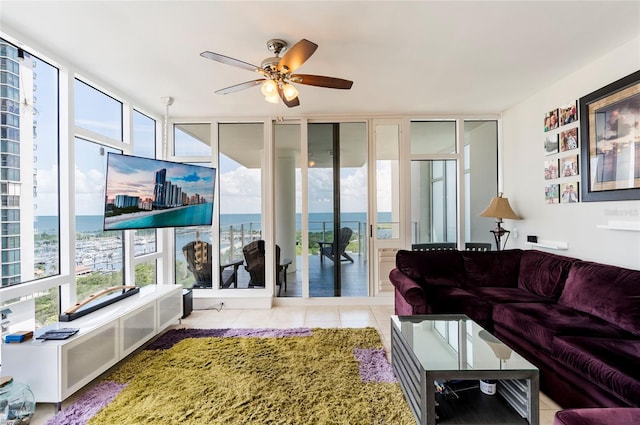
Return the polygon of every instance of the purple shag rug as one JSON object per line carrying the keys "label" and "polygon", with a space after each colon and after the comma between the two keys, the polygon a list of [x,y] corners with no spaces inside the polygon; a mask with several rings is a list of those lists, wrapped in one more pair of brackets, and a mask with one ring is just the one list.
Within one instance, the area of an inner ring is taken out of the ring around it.
{"label": "purple shag rug", "polygon": [[385,349],[366,349],[354,348],[354,355],[359,363],[359,373],[363,382],[394,383],[397,381],[391,365],[387,359]]}
{"label": "purple shag rug", "polygon": [[106,381],[98,384],[94,387],[86,392],[75,402],[63,410],[59,411],[54,417],[47,421],[46,425],[85,425],[87,421],[113,400],[127,385],[110,381]]}
{"label": "purple shag rug", "polygon": [[301,336],[299,337],[312,336],[311,328],[267,329],[250,329],[246,328],[230,329],[201,329],[183,328],[181,329],[173,329],[166,332],[153,342],[146,347],[147,350],[165,350],[170,348],[177,343],[184,339],[189,338],[222,337],[254,337],[267,338],[288,337]]}

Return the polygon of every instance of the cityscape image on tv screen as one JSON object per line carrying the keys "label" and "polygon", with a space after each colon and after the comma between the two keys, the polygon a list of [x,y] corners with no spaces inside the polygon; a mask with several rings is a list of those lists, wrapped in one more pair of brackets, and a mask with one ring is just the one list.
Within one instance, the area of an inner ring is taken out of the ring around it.
{"label": "cityscape image on tv screen", "polygon": [[105,194],[104,230],[114,230],[211,225],[212,219],[216,169],[207,167],[145,158],[113,153],[108,153]]}

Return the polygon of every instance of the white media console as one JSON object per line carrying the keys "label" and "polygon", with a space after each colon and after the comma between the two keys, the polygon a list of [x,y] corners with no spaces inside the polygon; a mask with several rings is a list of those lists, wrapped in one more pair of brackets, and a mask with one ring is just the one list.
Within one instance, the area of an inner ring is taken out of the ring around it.
{"label": "white media console", "polygon": [[67,340],[49,340],[45,341],[33,339],[22,343],[2,343],[2,360],[1,371],[3,376],[11,376],[17,381],[29,385],[37,402],[60,403],[158,334],[182,318],[183,301],[182,287],[171,285],[151,285],[140,288],[140,292],[71,322],[59,322],[37,331],[36,335],[48,330],[60,328],[78,328],[79,332]]}

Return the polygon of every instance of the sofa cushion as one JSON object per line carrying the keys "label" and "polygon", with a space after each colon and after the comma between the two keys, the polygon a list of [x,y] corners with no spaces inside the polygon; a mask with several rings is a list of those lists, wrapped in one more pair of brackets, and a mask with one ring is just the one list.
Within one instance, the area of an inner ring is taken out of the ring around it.
{"label": "sofa cushion", "polygon": [[558,301],[561,305],[599,317],[640,337],[640,271],[627,269],[620,267],[590,262],[578,261],[571,268],[563,291]]}
{"label": "sofa cushion", "polygon": [[431,312],[437,314],[464,314],[488,330],[493,330],[492,319],[492,304],[473,294],[467,290],[462,288],[442,286],[431,286],[426,289],[427,294],[427,298],[431,307]]}
{"label": "sofa cushion", "polygon": [[467,251],[461,252],[464,259],[465,283],[465,287],[516,287],[517,285],[522,250],[517,249],[496,252],[489,251],[485,252]]}
{"label": "sofa cushion", "polygon": [[463,268],[462,257],[459,251],[455,250],[427,251],[415,251],[399,250],[396,256],[396,268],[423,286],[427,283],[430,285],[439,285],[460,286],[463,278]]}
{"label": "sofa cushion", "polygon": [[471,292],[488,301],[495,303],[519,303],[523,302],[528,303],[550,303],[554,302],[552,299],[540,296],[521,288],[488,287],[480,287],[476,288],[466,288]]}
{"label": "sofa cushion", "polygon": [[518,279],[518,286],[540,296],[556,299],[560,296],[571,265],[578,260],[572,258],[561,256],[554,254],[533,250],[526,250],[523,254],[520,263],[520,271]]}
{"label": "sofa cushion", "polygon": [[493,309],[493,322],[500,322],[502,327],[510,329],[544,351],[550,353],[554,336],[558,335],[601,336],[629,338],[630,334],[596,317],[590,316],[581,312],[551,303],[511,303],[507,304],[494,304]]}
{"label": "sofa cushion", "polygon": [[553,425],[611,425],[613,422],[616,425],[635,425],[640,424],[640,408],[626,407],[610,407],[606,408],[589,408],[567,409],[555,412]]}
{"label": "sofa cushion", "polygon": [[620,397],[632,404],[640,403],[640,368],[638,368],[638,359],[640,359],[640,339],[628,340],[609,338],[594,338],[590,336],[560,336],[553,339],[552,347],[552,356],[565,364],[569,365],[579,373],[587,376],[605,388],[611,390]]}

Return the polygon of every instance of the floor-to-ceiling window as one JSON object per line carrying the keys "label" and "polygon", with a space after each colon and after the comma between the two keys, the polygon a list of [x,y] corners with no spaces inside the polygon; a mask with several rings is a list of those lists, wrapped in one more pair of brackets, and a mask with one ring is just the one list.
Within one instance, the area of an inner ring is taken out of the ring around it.
{"label": "floor-to-ceiling window", "polygon": [[79,301],[100,290],[124,283],[124,231],[103,231],[105,205],[110,202],[105,191],[108,152],[121,153],[123,145],[120,149],[113,147],[123,144],[123,107],[121,102],[76,78],[74,92],[76,137],[74,146],[75,166],[75,215],[76,243],[75,268],[76,280],[76,296]]}
{"label": "floor-to-ceiling window", "polygon": [[266,250],[270,249],[270,244],[263,242],[263,203],[264,127],[264,123],[222,123],[218,125],[220,193],[219,202],[220,218],[220,265],[221,269],[220,284],[221,288],[264,288],[266,284],[265,266]]}
{"label": "floor-to-ceiling window", "polygon": [[[134,281],[137,286],[143,286],[154,284],[157,280],[158,260],[149,255],[157,252],[158,232],[156,229],[139,229],[133,231],[134,243]],[[134,110],[132,123],[133,135],[132,142],[134,155],[147,158],[156,158],[156,121],[150,117],[138,111]]]}
{"label": "floor-to-ceiling window", "polygon": [[[0,38],[0,110],[1,126],[0,203],[1,237],[1,286],[6,287],[54,276],[60,274],[59,178],[58,69],[27,51]],[[38,325],[46,323],[58,313],[58,292],[56,287],[34,293],[35,303],[35,320]],[[8,328],[3,325],[3,332],[34,326],[19,319],[21,308],[14,303],[11,310],[15,312]],[[7,300],[3,305],[22,301],[25,297],[20,300]]]}
{"label": "floor-to-ceiling window", "polygon": [[[210,288],[215,280],[212,274],[213,247],[212,242],[215,236],[210,226],[175,227],[175,282],[187,288],[195,287],[202,288]],[[210,167],[212,154],[211,139],[211,123],[180,123],[173,126],[173,153],[176,160]],[[199,256],[203,261],[197,265],[189,263],[189,250],[195,249],[196,243],[199,248]],[[207,271],[203,274],[195,268],[206,267]]]}

